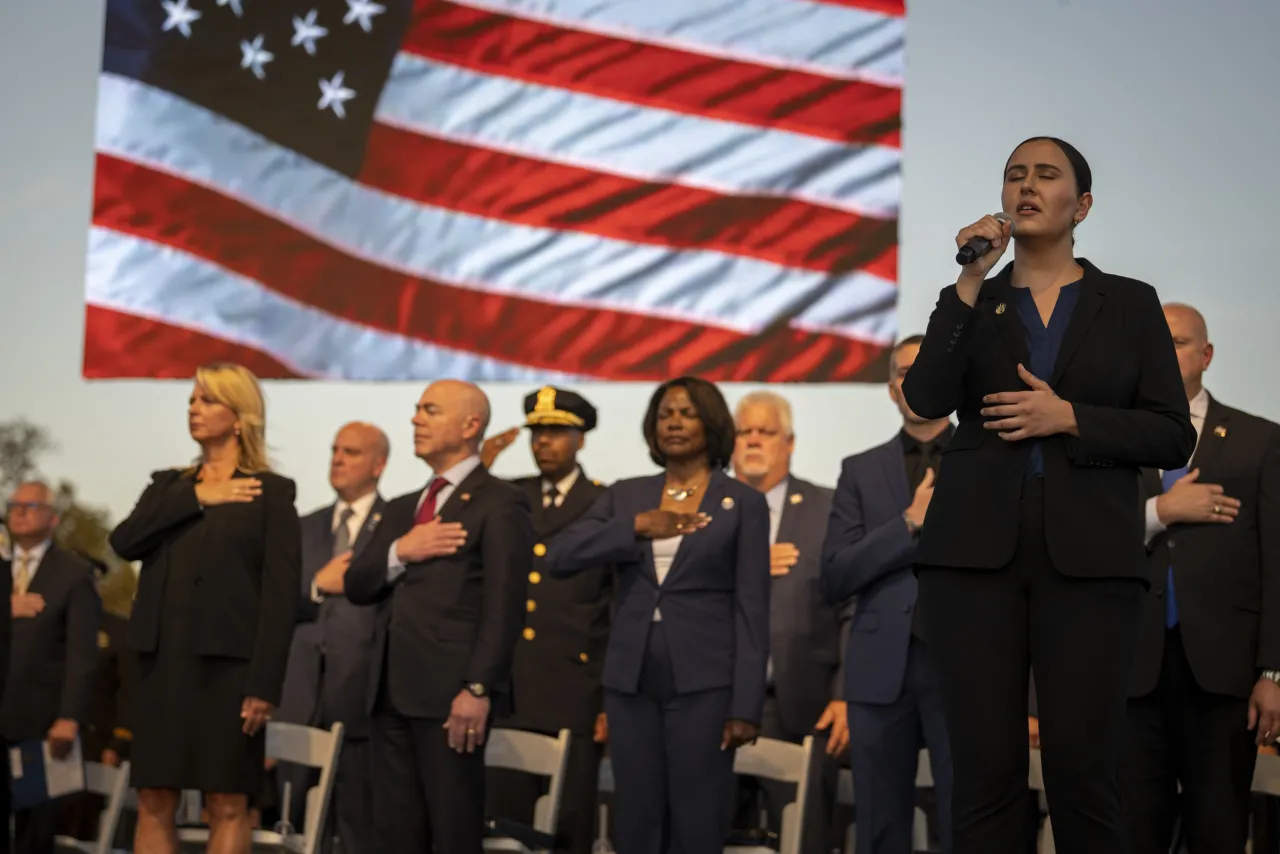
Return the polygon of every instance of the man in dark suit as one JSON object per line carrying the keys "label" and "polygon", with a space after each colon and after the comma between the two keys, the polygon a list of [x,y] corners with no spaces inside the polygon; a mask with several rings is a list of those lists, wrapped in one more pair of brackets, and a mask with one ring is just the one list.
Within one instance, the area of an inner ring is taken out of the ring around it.
{"label": "man in dark suit", "polygon": [[[540,475],[514,480],[530,502],[537,542],[533,547],[533,568],[528,578],[525,626],[515,651],[512,675],[515,714],[494,721],[497,725],[555,735],[564,727],[572,733],[558,822],[561,850],[574,854],[589,854],[593,843],[602,745],[596,740],[603,730],[603,703],[601,677],[610,625],[610,610],[613,598],[613,571],[606,565],[569,577],[554,577],[546,570],[546,543],[585,512],[606,489],[586,476],[576,457],[585,445],[585,435],[597,425],[597,411],[586,399],[574,392],[548,386],[528,395],[523,402],[531,448]],[[531,775],[495,768],[489,772],[491,813],[531,825],[536,799],[544,792],[544,783]],[[486,450],[494,454],[501,449],[486,442]],[[501,443],[507,434],[493,438]]]}
{"label": "man in dark suit", "polygon": [[[89,716],[81,732],[83,758],[87,761],[97,761],[116,768],[129,759],[132,736],[130,716],[134,675],[134,656],[127,648],[128,616],[104,610],[97,636],[98,656],[91,694]],[[81,840],[97,839],[100,814],[106,802],[102,796],[87,791],[61,799],[57,834]],[[116,836],[117,847],[129,848],[133,837],[133,816],[127,810],[121,817]],[[93,566],[96,583],[100,586],[110,573],[106,562],[82,552],[76,552]]]}
{"label": "man in dark suit", "polygon": [[[8,668],[10,659],[11,633],[11,609],[0,609],[0,706],[6,695]],[[7,595],[12,596],[12,550],[7,528],[0,522],[0,575],[4,591]],[[10,812],[10,774],[3,774],[3,781],[0,785],[0,816],[8,816]],[[6,830],[0,837],[0,854],[10,854],[11,834]],[[7,744],[7,739],[0,730],[0,744]]]}
{"label": "man in dark suit", "polygon": [[[809,808],[805,815],[802,848],[805,854],[819,854],[830,850],[832,812],[837,794],[838,766],[836,759],[848,746],[847,712],[843,697],[841,658],[841,609],[830,603],[821,591],[821,553],[833,492],[795,477],[789,470],[795,442],[791,407],[784,397],[768,391],[750,393],[738,402],[735,413],[736,441],[732,463],[735,476],[764,494],[769,507],[771,559],[770,642],[766,693],[761,736],[798,743],[811,734],[817,735],[821,747],[811,770]],[[766,800],[771,831],[781,832],[781,809],[795,797],[795,787],[760,779],[757,783]],[[851,617],[853,600],[846,604]]]}
{"label": "man in dark suit", "polygon": [[900,341],[891,354],[889,394],[902,415],[903,428],[887,443],[844,460],[823,551],[822,576],[829,594],[838,598],[859,597],[845,659],[845,697],[848,702],[851,760],[857,816],[857,850],[871,854],[907,854],[911,851],[918,750],[926,746],[930,754],[942,850],[950,851],[952,764],[942,701],[931,650],[920,623],[914,567],[916,539],[928,511],[941,451],[953,433],[949,418],[924,419],[913,413],[903,397],[901,383],[918,354],[922,335]]}
{"label": "man in dark suit", "polygon": [[[47,740],[54,757],[65,757],[80,735],[80,725],[87,720],[97,657],[97,639],[102,606],[94,584],[92,566],[84,559],[55,545],[51,540],[59,519],[52,490],[44,483],[32,482],[21,484],[8,501],[8,527],[13,543],[11,612],[13,620],[11,654],[6,685],[22,687],[7,692],[0,708],[0,730],[10,741]],[[54,801],[14,813],[15,850],[21,854],[52,854],[59,807]]]}
{"label": "man in dark suit", "polygon": [[1214,355],[1202,315],[1187,305],[1164,306],[1199,443],[1186,468],[1170,471],[1143,470],[1151,589],[1146,593],[1140,639],[1129,689],[1128,726],[1121,766],[1122,805],[1134,854],[1168,852],[1176,819],[1181,812],[1187,848],[1190,853],[1243,851],[1247,837],[1251,785],[1257,745],[1280,737],[1280,522],[1280,425],[1221,404],[1203,388],[1203,375]]}
{"label": "man in dark suit", "polygon": [[432,383],[421,396],[413,418],[415,455],[427,462],[434,473],[426,488],[391,500],[369,545],[356,555],[344,579],[348,601],[364,605],[383,603],[375,628],[369,694],[373,759],[375,843],[379,854],[417,854],[429,850],[454,854],[481,854],[484,832],[485,772],[483,743],[491,717],[509,714],[511,701],[510,668],[514,647],[523,626],[527,577],[532,569],[534,539],[529,502],[519,489],[496,478],[480,463],[479,448],[489,420],[489,403],[482,391],[471,383],[449,380]]}
{"label": "man in dark suit", "polygon": [[[327,729],[339,721],[344,725],[344,742],[337,770],[333,803],[329,813],[332,826],[324,831],[323,852],[331,850],[335,831],[344,854],[363,854],[374,851],[372,817],[373,770],[370,757],[367,694],[376,608],[351,604],[343,594],[344,577],[353,555],[369,543],[387,505],[376,489],[389,455],[389,443],[383,431],[370,424],[355,422],[342,426],[332,443],[329,480],[338,500],[301,519],[302,549],[302,582],[300,620],[294,634],[277,719]],[[280,784],[290,783],[289,819],[295,827],[302,827],[307,789],[314,784],[315,770],[296,767],[281,767]]]}

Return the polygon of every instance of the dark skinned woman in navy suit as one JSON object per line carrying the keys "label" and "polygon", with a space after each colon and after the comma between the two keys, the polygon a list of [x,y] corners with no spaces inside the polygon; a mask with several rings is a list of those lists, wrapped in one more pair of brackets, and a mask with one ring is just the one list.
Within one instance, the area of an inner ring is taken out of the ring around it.
{"label": "dark skinned woman in navy suit", "polygon": [[769,511],[762,494],[724,474],[735,443],[734,421],[717,386],[698,378],[682,377],[661,385],[651,399],[643,426],[651,457],[663,473],[616,482],[586,514],[549,544],[548,565],[554,574],[567,574],[613,563],[618,573],[617,601],[603,673],[604,701],[615,781],[616,844],[619,854],[701,854],[723,850],[731,816],[734,749],[756,739],[764,703],[769,637]]}
{"label": "dark skinned woman in navy suit", "polygon": [[[1146,283],[1103,272],[1073,252],[1073,230],[1090,212],[1092,175],[1078,150],[1057,138],[1037,137],[1020,144],[1005,164],[1001,203],[1013,226],[989,216],[958,232],[958,247],[977,236],[991,241],[991,249],[963,269],[955,285],[943,289],[903,389],[908,406],[924,419],[958,413],[958,426],[943,455],[916,555],[922,627],[936,656],[953,753],[953,854],[990,854],[1023,849],[1028,758],[1026,724],[1029,670],[1034,668],[1044,775],[1057,850],[1063,854],[1128,854],[1117,785],[1118,757],[1147,570],[1138,467],[1176,469],[1185,464],[1196,443],[1169,330],[1155,290]],[[992,278],[986,278],[1011,242],[1016,242],[1015,260]]]}

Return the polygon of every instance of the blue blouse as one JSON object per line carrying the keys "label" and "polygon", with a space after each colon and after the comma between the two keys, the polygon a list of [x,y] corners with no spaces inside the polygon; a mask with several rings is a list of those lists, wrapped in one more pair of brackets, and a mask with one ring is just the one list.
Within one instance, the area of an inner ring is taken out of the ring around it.
{"label": "blue blouse", "polygon": [[[1015,288],[1017,310],[1025,332],[1029,356],[1029,364],[1025,367],[1039,379],[1050,382],[1064,337],[1079,298],[1080,282],[1076,281],[1062,287],[1047,325],[1043,323],[1032,294],[1028,288]],[[1028,461],[1027,475],[1031,477],[1043,477],[1043,439],[1037,437],[1034,441]]]}

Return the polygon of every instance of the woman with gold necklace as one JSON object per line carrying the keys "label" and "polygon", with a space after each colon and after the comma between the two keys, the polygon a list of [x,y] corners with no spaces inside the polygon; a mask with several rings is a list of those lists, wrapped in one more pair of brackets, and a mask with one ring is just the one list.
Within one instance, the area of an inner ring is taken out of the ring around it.
{"label": "woman with gold necklace", "polygon": [[735,443],[734,421],[723,396],[712,382],[683,376],[659,386],[651,399],[642,427],[653,461],[665,470],[659,474],[616,482],[583,517],[550,542],[547,558],[551,573],[567,575],[607,563],[617,568],[617,601],[602,678],[615,782],[615,840],[619,854],[697,853],[723,850],[731,815],[734,749],[756,739],[764,701],[769,638],[769,514],[764,495],[724,474]]}

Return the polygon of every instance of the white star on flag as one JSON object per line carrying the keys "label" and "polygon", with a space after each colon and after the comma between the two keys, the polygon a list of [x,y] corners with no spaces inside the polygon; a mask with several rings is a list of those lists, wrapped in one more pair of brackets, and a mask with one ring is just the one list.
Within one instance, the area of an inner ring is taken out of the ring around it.
{"label": "white star on flag", "polygon": [[274,55],[263,48],[265,36],[260,33],[253,42],[241,41],[240,45],[242,52],[241,68],[250,69],[258,79],[265,79],[264,65],[274,59]]}
{"label": "white star on flag", "polygon": [[237,17],[243,17],[242,0],[217,0],[217,7],[229,6]]}
{"label": "white star on flag", "polygon": [[186,38],[191,38],[191,23],[202,17],[202,13],[189,7],[188,0],[162,0],[162,4],[167,16],[161,31],[176,29]]}
{"label": "white star on flag", "polygon": [[358,21],[361,28],[367,33],[371,33],[373,26],[372,17],[385,12],[385,6],[371,0],[346,0],[349,8],[343,19],[344,26]]}
{"label": "white star on flag", "polygon": [[356,92],[344,85],[344,71],[338,71],[331,80],[320,79],[319,84],[322,94],[317,106],[319,110],[331,109],[340,120],[345,118],[345,102],[355,97]]}
{"label": "white star on flag", "polygon": [[316,52],[316,41],[328,34],[328,29],[316,23],[318,12],[313,8],[304,20],[294,15],[293,24],[295,32],[291,41],[292,46],[302,45],[308,54],[314,56]]}

